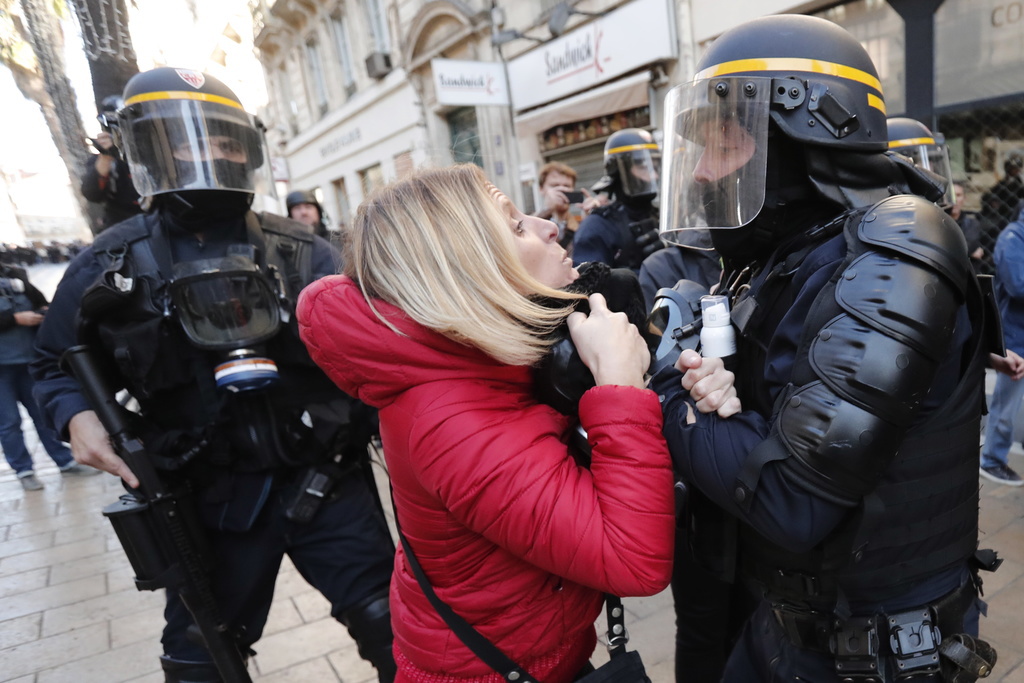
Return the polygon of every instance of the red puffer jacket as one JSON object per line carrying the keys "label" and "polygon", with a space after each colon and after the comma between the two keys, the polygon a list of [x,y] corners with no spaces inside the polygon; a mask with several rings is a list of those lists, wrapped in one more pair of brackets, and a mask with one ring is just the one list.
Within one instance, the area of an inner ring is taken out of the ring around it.
{"label": "red puffer jacket", "polygon": [[[416,324],[395,307],[376,300],[373,305],[404,334],[393,333],[370,309],[357,286],[345,276],[333,276],[312,284],[301,294],[297,314],[301,335],[313,358],[343,390],[380,409],[381,433],[401,527],[438,596],[508,655],[545,683],[569,682],[590,657],[597,641],[593,624],[601,609],[603,591],[625,596],[657,594],[671,577],[673,541],[673,479],[658,397],[652,391],[616,386],[594,387],[581,400],[580,417],[593,449],[591,470],[576,465],[566,444],[568,419],[532,398],[530,368],[506,366],[475,349],[455,342]],[[399,546],[391,592],[391,608],[400,681],[498,683],[503,680],[458,640],[424,596]]]}

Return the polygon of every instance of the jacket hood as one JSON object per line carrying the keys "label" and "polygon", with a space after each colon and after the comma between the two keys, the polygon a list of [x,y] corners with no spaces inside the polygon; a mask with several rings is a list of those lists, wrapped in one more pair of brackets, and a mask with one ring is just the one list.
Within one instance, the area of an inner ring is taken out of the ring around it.
{"label": "jacket hood", "polygon": [[402,333],[397,333],[389,327],[371,310],[360,289],[349,277],[339,275],[322,278],[305,288],[299,297],[297,313],[300,335],[312,358],[343,391],[374,407],[381,408],[388,405],[405,390],[438,380],[469,379],[526,384],[530,382],[530,368],[505,365],[477,349],[451,340],[416,323],[396,307],[379,300],[374,301],[374,307]]}

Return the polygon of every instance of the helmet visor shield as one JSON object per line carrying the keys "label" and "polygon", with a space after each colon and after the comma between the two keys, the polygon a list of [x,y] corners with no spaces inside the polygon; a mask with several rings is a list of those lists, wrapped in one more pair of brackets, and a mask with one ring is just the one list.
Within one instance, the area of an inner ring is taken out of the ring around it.
{"label": "helmet visor shield", "polygon": [[698,228],[736,228],[747,224],[759,214],[764,202],[771,79],[751,77],[705,79],[673,88],[666,96],[664,129],[666,166],[662,182],[660,225],[663,239],[672,243],[687,241],[674,237],[681,231]]}
{"label": "helmet visor shield", "polygon": [[616,161],[622,192],[630,197],[653,196],[657,194],[659,189],[660,155],[656,145],[652,143],[651,148],[633,149],[616,152],[612,149],[609,153]]}
{"label": "helmet visor shield", "polygon": [[209,101],[186,99],[158,99],[142,101],[128,106],[121,113],[121,131],[134,183],[141,196],[151,196],[174,191],[200,189],[234,190],[258,194],[270,194],[273,187],[268,157],[265,153],[262,130],[255,118],[236,106]]}
{"label": "helmet visor shield", "polygon": [[947,148],[945,144],[938,144],[931,141],[918,144],[891,147],[891,150],[908,157],[917,165],[945,178],[947,182],[946,190],[942,202],[946,206],[951,206],[955,201],[955,195],[951,180],[953,176]]}
{"label": "helmet visor shield", "polygon": [[199,260],[175,265],[171,294],[180,323],[192,343],[199,348],[215,350],[230,350],[258,344],[274,336],[280,325],[280,307],[270,286],[253,263],[235,256],[229,256],[222,259]]}

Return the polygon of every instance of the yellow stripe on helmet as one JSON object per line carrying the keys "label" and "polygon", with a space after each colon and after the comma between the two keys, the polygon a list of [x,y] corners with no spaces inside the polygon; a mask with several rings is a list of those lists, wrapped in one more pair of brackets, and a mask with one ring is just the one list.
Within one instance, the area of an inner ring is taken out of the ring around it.
{"label": "yellow stripe on helmet", "polygon": [[871,93],[867,93],[867,99],[868,105],[879,110],[883,115],[886,114],[886,108],[883,100],[879,97]]}
{"label": "yellow stripe on helmet", "polygon": [[709,67],[696,74],[693,80],[698,80],[748,72],[808,72],[834,76],[862,83],[881,93],[882,89],[880,81],[874,76],[867,72],[840,64],[815,59],[795,58],[753,58],[726,62]]}
{"label": "yellow stripe on helmet", "polygon": [[905,147],[923,145],[936,145],[934,138],[926,137],[920,137],[918,138],[910,138],[899,140],[892,140],[888,143],[890,148]]}
{"label": "yellow stripe on helmet", "polygon": [[194,100],[221,104],[236,108],[245,111],[240,103],[234,100],[220,96],[200,92],[178,91],[158,91],[136,95],[130,98],[125,101],[125,106],[130,106],[137,103],[149,101],[164,100]]}
{"label": "yellow stripe on helmet", "polygon": [[607,150],[606,154],[614,154],[629,151],[633,151],[646,149],[655,150],[659,149],[658,145],[654,143],[642,143],[640,144],[626,145]]}

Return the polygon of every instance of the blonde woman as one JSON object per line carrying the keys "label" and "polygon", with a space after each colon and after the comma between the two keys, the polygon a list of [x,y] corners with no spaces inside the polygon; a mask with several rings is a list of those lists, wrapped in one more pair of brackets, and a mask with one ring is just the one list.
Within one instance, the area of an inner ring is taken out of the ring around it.
{"label": "blonde woman", "polygon": [[[524,215],[472,165],[422,172],[380,191],[361,206],[347,240],[345,275],[323,279],[304,291],[297,310],[301,333],[315,361],[347,392],[380,409],[381,432],[401,528],[437,595],[513,660],[546,683],[569,682],[585,669],[596,644],[595,622],[605,593],[651,596],[670,582],[674,523],[671,464],[663,437],[659,398],[643,386],[650,355],[637,330],[619,313],[610,313],[600,295],[590,297],[591,315],[570,312],[581,296],[560,291],[579,276],[555,238],[558,230],[552,222]],[[390,594],[399,681],[500,683],[503,679],[460,642],[427,600],[400,547]],[[567,318],[571,336],[599,384],[584,395],[578,410],[593,451],[590,470],[577,465],[566,443],[569,419],[533,399],[531,369],[551,345],[550,333]]]}

